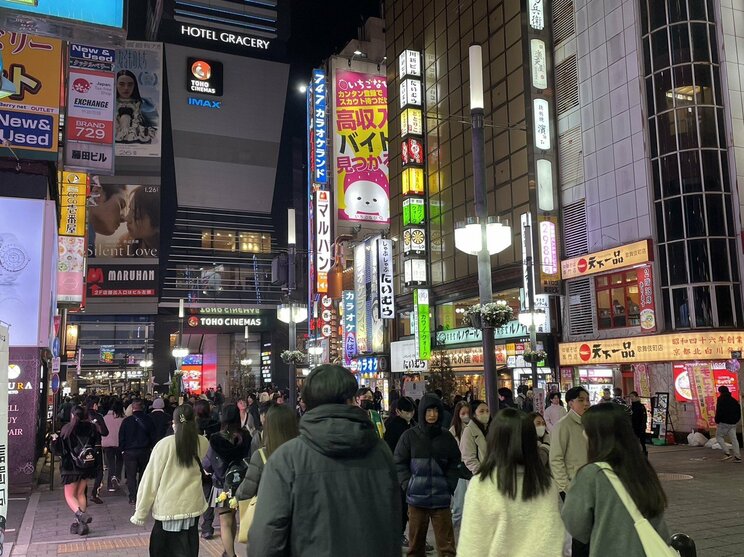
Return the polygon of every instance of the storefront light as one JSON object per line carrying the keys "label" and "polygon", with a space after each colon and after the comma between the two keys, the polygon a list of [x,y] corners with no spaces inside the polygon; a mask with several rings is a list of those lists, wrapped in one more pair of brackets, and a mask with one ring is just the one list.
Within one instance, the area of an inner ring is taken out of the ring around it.
{"label": "storefront light", "polygon": [[189,352],[188,348],[184,347],[180,347],[176,346],[172,351],[172,356],[175,358],[182,358],[186,357],[189,353]]}
{"label": "storefront light", "polygon": [[303,305],[294,303],[282,304],[277,307],[277,318],[284,323],[290,323],[290,321],[297,323],[305,321],[308,317],[307,307]]}
{"label": "storefront light", "polygon": [[[458,224],[455,230],[455,245],[459,250],[472,255],[476,255],[481,251],[482,247],[481,226],[477,219],[471,218],[464,222]],[[512,240],[511,233],[511,227],[500,222],[492,217],[489,217],[486,227],[487,243],[487,249],[490,255],[493,255],[501,252],[511,245]]]}
{"label": "storefront light", "polygon": [[543,310],[537,309],[533,312],[520,312],[518,316],[518,321],[526,327],[530,327],[533,323],[538,329],[544,326],[546,322],[547,318],[547,313]]}

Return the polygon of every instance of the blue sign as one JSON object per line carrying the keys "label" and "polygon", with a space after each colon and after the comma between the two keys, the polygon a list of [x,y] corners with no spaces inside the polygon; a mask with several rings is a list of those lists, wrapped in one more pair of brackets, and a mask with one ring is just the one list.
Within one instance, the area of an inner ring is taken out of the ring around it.
{"label": "blue sign", "polygon": [[323,70],[315,69],[313,72],[312,87],[313,103],[313,112],[312,116],[314,136],[313,151],[313,182],[320,184],[326,184],[328,180],[328,155],[327,151],[328,147],[327,110],[327,89],[326,76]]}
{"label": "blue sign", "polygon": [[96,47],[71,43],[69,53],[69,63],[70,67],[91,69],[103,71],[113,71],[113,67],[115,63],[116,51],[112,49]]}
{"label": "blue sign", "polygon": [[52,391],[55,395],[59,390],[60,386],[60,378],[58,374],[54,373],[52,376],[51,381],[51,385]]}
{"label": "blue sign", "polygon": [[197,98],[193,97],[188,97],[188,105],[204,108],[215,109],[221,109],[221,101],[215,101]]}
{"label": "blue sign", "polygon": [[54,358],[55,358],[59,357],[60,349],[60,341],[59,337],[55,337],[53,341],[52,348],[52,354]]}
{"label": "blue sign", "polygon": [[38,0],[34,1],[24,0],[0,0],[0,8],[25,12],[33,15],[48,16],[87,23],[119,28],[123,28],[124,6],[124,0]]}
{"label": "blue sign", "polygon": [[31,147],[36,148],[51,148],[54,140],[55,125],[53,116],[33,114],[3,109],[0,113],[0,144],[6,140],[12,145],[17,148]]}

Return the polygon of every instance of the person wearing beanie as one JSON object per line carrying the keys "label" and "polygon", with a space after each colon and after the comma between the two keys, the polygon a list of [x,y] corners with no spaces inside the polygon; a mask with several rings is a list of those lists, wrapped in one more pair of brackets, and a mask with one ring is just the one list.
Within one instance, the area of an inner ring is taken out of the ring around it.
{"label": "person wearing beanie", "polygon": [[162,439],[172,431],[172,417],[164,412],[165,406],[165,402],[162,398],[158,398],[153,401],[150,416],[155,426],[154,442],[156,443]]}

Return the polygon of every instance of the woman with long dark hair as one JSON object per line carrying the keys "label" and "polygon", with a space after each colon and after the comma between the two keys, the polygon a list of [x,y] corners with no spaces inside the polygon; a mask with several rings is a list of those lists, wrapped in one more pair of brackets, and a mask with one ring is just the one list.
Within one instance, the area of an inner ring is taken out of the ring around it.
{"label": "woman with long dark hair", "polygon": [[57,452],[61,453],[61,476],[64,486],[64,494],[67,505],[75,515],[75,519],[70,528],[70,534],[88,535],[89,525],[93,518],[87,513],[87,504],[86,491],[88,480],[96,477],[98,469],[102,465],[101,448],[101,436],[97,426],[89,421],[87,406],[78,405],[72,408],[70,416],[70,422],[63,427],[56,441]]}
{"label": "woman with long dark hair", "polygon": [[[537,452],[537,436],[533,420],[517,409],[507,408],[498,412],[490,425],[487,440],[487,454],[479,469],[479,474],[471,480],[466,494],[463,519],[457,554],[484,557],[498,557],[507,554],[511,557],[561,557],[565,533],[559,513],[559,495],[548,470],[540,461]],[[537,524],[540,528],[540,535],[527,536],[523,533]]]}
{"label": "woman with long dark hair", "polygon": [[[588,464],[580,469],[567,492],[562,517],[567,530],[575,540],[588,545],[585,555],[608,557],[640,557],[646,555],[634,527],[634,522],[607,475],[615,474],[641,515],[649,521],[664,540],[669,540],[669,532],[663,517],[667,499],[656,472],[641,451],[626,412],[616,404],[600,404],[591,407],[583,414],[582,421],[588,444]],[[604,462],[610,466],[612,470],[602,470]]]}
{"label": "woman with long dark hair", "polygon": [[142,97],[139,88],[138,80],[134,73],[129,70],[120,70],[117,74],[116,82],[117,100],[117,108],[115,116],[115,140],[119,143],[136,143],[141,144],[150,143],[157,137],[158,121],[159,120],[157,110],[151,101]]}
{"label": "woman with long dark hair", "polygon": [[244,479],[236,493],[237,500],[248,500],[257,494],[261,476],[265,462],[278,447],[299,435],[298,420],[291,408],[285,405],[272,405],[266,413],[263,438],[264,446],[253,454]]}
{"label": "woman with long dark hair", "polygon": [[226,557],[235,557],[234,545],[236,531],[235,508],[231,508],[230,501],[234,493],[230,493],[225,484],[227,472],[232,464],[237,464],[250,455],[251,438],[247,430],[242,429],[240,421],[240,413],[236,405],[228,404],[222,407],[221,420],[221,431],[211,436],[209,440],[210,447],[203,461],[205,471],[212,473],[213,485],[210,499],[210,503],[219,515],[220,525],[220,532]]}
{"label": "woman with long dark hair", "polygon": [[122,401],[118,397],[113,400],[110,410],[104,415],[104,421],[110,434],[102,439],[102,445],[105,459],[108,471],[107,486],[109,492],[115,492],[119,487],[123,463],[122,453],[119,447],[119,431],[124,418],[124,409]]}
{"label": "woman with long dark hair", "polygon": [[486,459],[487,449],[486,437],[490,416],[490,411],[486,402],[479,400],[475,400],[470,403],[470,421],[463,430],[459,445],[463,462],[472,474],[477,474],[481,464]]}
{"label": "woman with long dark hair", "polygon": [[450,428],[449,430],[455,438],[459,445],[464,428],[468,425],[471,420],[471,415],[469,403],[467,401],[461,400],[454,406],[453,415]]}
{"label": "woman with long dark hair", "polygon": [[194,410],[189,404],[183,404],[176,409],[173,415],[174,435],[165,437],[155,445],[138,488],[135,513],[129,521],[142,526],[151,510],[155,522],[150,539],[149,553],[151,557],[198,557],[199,549],[198,520],[207,507],[202,487],[201,459],[206,455],[209,445],[207,439],[198,434]]}

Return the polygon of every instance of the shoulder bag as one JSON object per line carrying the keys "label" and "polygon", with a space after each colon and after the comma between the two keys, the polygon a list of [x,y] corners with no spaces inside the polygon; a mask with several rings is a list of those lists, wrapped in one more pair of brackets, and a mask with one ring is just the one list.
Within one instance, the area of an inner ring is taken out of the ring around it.
{"label": "shoulder bag", "polygon": [[667,544],[667,542],[662,538],[649,521],[640,512],[635,503],[609,464],[605,462],[595,463],[602,470],[610,482],[634,523],[635,530],[639,537],[646,557],[680,557],[679,553]]}
{"label": "shoulder bag", "polygon": [[[257,502],[257,495],[249,499],[239,501],[239,524],[238,541],[241,543],[248,543],[248,532],[254,518]],[[266,465],[266,457],[263,447],[258,450],[264,466]]]}

